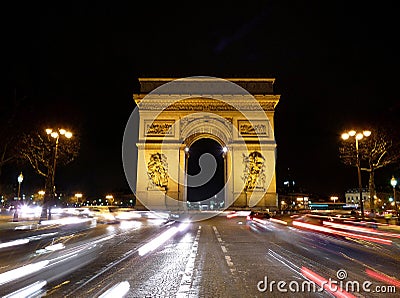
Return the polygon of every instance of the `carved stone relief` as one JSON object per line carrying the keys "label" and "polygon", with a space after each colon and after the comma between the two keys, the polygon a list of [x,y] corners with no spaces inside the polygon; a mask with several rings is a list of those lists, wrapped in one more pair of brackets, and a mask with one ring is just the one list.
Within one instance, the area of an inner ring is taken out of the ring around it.
{"label": "carved stone relief", "polygon": [[157,153],[150,155],[150,159],[147,165],[148,170],[147,172],[150,182],[150,188],[158,187],[165,188],[168,186],[168,165],[166,156],[163,154]]}
{"label": "carved stone relief", "polygon": [[150,122],[146,122],[145,125],[145,134],[148,136],[173,136],[174,134],[173,128],[174,121],[168,120],[158,120],[156,121]]}
{"label": "carved stone relief", "polygon": [[245,137],[248,136],[267,136],[269,135],[269,131],[267,123],[264,122],[266,121],[252,121],[252,122],[245,120],[239,120],[238,123],[238,130],[240,134],[241,135]]}
{"label": "carved stone relief", "polygon": [[245,190],[251,190],[264,189],[266,176],[265,173],[266,168],[265,163],[265,159],[260,152],[256,151],[252,151],[247,157],[244,153],[243,156],[243,162],[245,166],[244,169],[244,174],[242,178],[245,183]]}

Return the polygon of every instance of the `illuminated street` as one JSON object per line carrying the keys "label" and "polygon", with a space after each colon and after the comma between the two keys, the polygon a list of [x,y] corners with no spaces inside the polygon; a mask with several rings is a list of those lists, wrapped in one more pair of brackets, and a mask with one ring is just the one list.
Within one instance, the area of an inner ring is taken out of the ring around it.
{"label": "illuminated street", "polygon": [[[276,219],[247,221],[244,213],[228,219],[225,212],[208,220],[192,222],[176,222],[160,218],[149,218],[149,214],[142,213],[140,218],[119,221],[111,224],[97,224],[92,220],[66,224],[50,225],[47,229],[21,232],[23,226],[19,223],[20,243],[15,239],[2,243],[0,250],[0,295],[14,293],[16,298],[23,288],[31,286],[30,290],[38,296],[55,297],[123,297],[177,297],[224,297],[307,296],[334,297],[345,293],[345,297],[380,296],[372,291],[386,291],[385,296],[395,297],[394,291],[400,291],[399,233],[382,229],[353,231],[346,235],[312,231],[310,226],[299,226],[300,221],[287,224]],[[325,288],[324,292],[317,286],[314,291],[301,288],[303,282],[313,282],[318,285],[330,279],[340,288]],[[358,291],[345,290],[346,281],[358,282],[360,287]],[[332,231],[344,231],[342,226],[331,227]],[[361,234],[370,238],[358,238]]]}

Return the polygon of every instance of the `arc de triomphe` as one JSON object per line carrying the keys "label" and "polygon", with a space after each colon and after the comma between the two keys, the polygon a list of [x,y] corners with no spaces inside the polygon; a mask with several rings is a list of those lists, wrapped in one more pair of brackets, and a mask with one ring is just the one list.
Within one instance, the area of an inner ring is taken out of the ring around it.
{"label": "arc de triomphe", "polygon": [[[184,210],[187,205],[187,187],[188,183],[187,166],[191,145],[199,139],[208,138],[217,142],[221,147],[224,160],[224,207],[268,209],[273,210],[277,208],[276,180],[275,172],[276,146],[274,135],[274,112],[281,96],[274,93],[274,78],[236,78],[222,79],[206,77],[191,77],[182,79],[164,78],[139,78],[140,92],[133,95],[139,114],[137,147],[136,196],[140,203],[150,209]],[[205,170],[211,165],[206,163]],[[201,177],[196,181],[201,181]]]}

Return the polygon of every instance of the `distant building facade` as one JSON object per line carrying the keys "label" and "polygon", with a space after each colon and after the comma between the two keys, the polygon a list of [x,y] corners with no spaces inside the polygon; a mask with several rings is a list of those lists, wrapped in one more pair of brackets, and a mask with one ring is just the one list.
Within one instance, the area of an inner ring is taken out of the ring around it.
{"label": "distant building facade", "polygon": [[[360,194],[359,189],[349,189],[345,194],[345,200],[346,204],[360,205]],[[365,208],[367,203],[369,207],[369,202],[370,194],[368,189],[362,189],[362,197],[364,204],[364,206]]]}

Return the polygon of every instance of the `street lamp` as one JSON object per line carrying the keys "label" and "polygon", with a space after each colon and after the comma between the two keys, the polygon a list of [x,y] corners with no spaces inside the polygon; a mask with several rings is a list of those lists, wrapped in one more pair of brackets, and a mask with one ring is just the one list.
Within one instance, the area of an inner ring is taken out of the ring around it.
{"label": "street lamp", "polygon": [[[49,174],[51,175],[50,184],[49,186],[48,184],[48,180],[46,180],[46,189],[49,188],[48,191],[49,190],[48,196],[50,200],[54,200],[55,198],[55,174],[59,142],[59,137],[64,137],[68,139],[72,137],[72,133],[62,128],[60,129],[54,130],[50,128],[48,128],[45,130],[48,136],[53,138],[55,139],[54,148],[53,164],[51,170],[49,168]],[[51,207],[48,208],[48,203],[50,202],[46,199],[44,199],[42,211],[41,219],[47,217],[47,208],[49,212],[48,217],[49,220],[51,217]]]}
{"label": "street lamp", "polygon": [[396,216],[398,213],[398,212],[396,200],[396,189],[397,181],[394,177],[393,175],[390,181],[391,184],[393,188],[393,196],[394,204],[396,212]]}
{"label": "street lamp", "polygon": [[23,181],[23,177],[22,172],[21,172],[18,177],[17,180],[19,184],[18,187],[18,200],[22,199],[20,197],[21,182],[22,183]]}
{"label": "street lamp", "polygon": [[48,128],[47,130],[46,128],[46,133],[55,139],[55,144],[53,160],[53,166],[51,178],[51,195],[54,197],[55,174],[57,157],[57,153],[59,144],[59,140],[60,136],[63,136],[68,139],[72,137],[72,133],[64,129],[58,129],[58,131],[53,131],[52,129]]}
{"label": "street lamp", "polygon": [[82,193],[76,193],[75,196],[77,204],[78,207],[80,202],[80,201],[83,196]]}
{"label": "street lamp", "polygon": [[[22,171],[18,177],[17,176],[18,185],[19,183],[18,188],[17,200],[20,200],[20,194],[21,184],[23,180],[23,178]],[[16,222],[18,221],[18,207],[19,203],[18,202],[15,206],[15,211],[13,217],[13,221]]]}
{"label": "street lamp", "polygon": [[112,206],[114,202],[114,199],[113,195],[109,194],[111,195],[106,195],[107,202],[108,200],[111,204]]}
{"label": "street lamp", "polygon": [[358,184],[360,199],[360,205],[361,217],[364,218],[364,207],[362,195],[362,191],[361,170],[359,149],[359,147],[358,142],[364,137],[368,137],[371,135],[371,131],[365,130],[361,133],[362,132],[357,132],[354,130],[349,130],[351,131],[342,134],[342,138],[343,140],[347,140],[351,137],[355,137],[356,154],[357,162],[358,180]]}
{"label": "street lamp", "polygon": [[44,198],[45,192],[44,190],[39,190],[38,193],[38,199],[36,200],[37,202],[35,203],[43,202]]}

